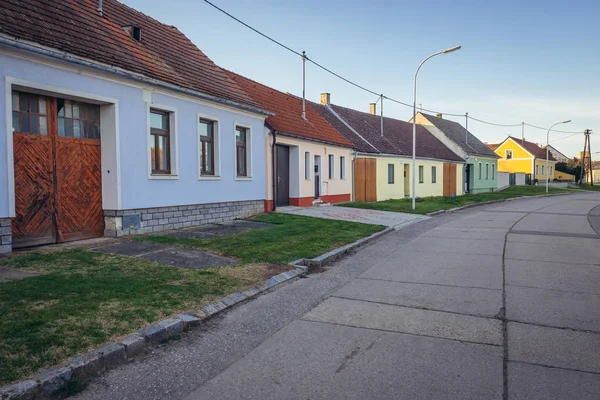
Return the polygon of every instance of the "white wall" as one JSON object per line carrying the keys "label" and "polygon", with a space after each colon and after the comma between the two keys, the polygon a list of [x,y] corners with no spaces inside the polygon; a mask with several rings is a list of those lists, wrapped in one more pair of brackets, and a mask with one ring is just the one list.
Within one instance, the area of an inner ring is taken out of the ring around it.
{"label": "white wall", "polygon": [[516,173],[516,185],[519,186],[525,186],[526,184],[526,174],[524,173]]}
{"label": "white wall", "polygon": [[[103,195],[103,208],[117,208],[126,209],[247,200],[265,199],[266,171],[264,117],[168,91],[60,62],[44,60],[30,56],[23,56],[7,49],[0,48],[0,197],[0,218],[14,215],[14,189],[12,165],[12,145],[10,85],[13,80],[29,83],[33,87],[43,87],[53,95],[76,94],[80,100],[96,99],[104,105],[101,110]],[[177,156],[171,160],[178,175],[161,179],[150,174],[148,143],[149,144],[148,107],[162,108],[163,105],[174,111],[174,121],[176,140],[171,141]],[[198,174],[198,166],[197,123],[199,114],[212,117],[219,122],[219,145],[220,177],[208,180],[200,180]],[[250,177],[246,179],[236,179],[234,124],[246,125],[251,131],[249,146],[251,150]]]}
{"label": "white wall", "polygon": [[511,173],[505,172],[498,172],[497,175],[498,189],[504,188],[508,186],[509,186],[510,180],[509,182],[510,174]]}

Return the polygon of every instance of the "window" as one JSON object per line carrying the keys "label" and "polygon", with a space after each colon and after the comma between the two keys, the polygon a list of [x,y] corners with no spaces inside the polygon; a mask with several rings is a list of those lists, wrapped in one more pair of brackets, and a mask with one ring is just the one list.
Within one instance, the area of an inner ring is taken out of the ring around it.
{"label": "window", "polygon": [[424,168],[423,166],[419,166],[419,183],[423,183],[424,181]]}
{"label": "window", "polygon": [[99,106],[74,102],[69,100],[57,99],[58,119],[58,133],[59,137],[66,137],[100,140],[100,111]]}
{"label": "window", "polygon": [[[199,147],[200,167],[200,175],[213,176],[215,175],[215,162],[214,158],[215,148],[215,128],[216,122],[200,118],[199,123],[200,149]],[[236,130],[236,154],[237,152],[237,132]]]}
{"label": "window", "polygon": [[536,165],[536,175],[539,175],[539,165]]}
{"label": "window", "polygon": [[541,170],[541,175],[543,176],[545,175],[545,171],[544,170],[545,167],[546,166],[542,165]]}
{"label": "window", "polygon": [[248,177],[248,164],[247,149],[248,129],[241,127],[236,127],[236,155],[237,177]]}
{"label": "window", "polygon": [[12,91],[12,132],[32,134],[47,136],[48,132],[46,110],[46,98],[44,97],[20,92]]}
{"label": "window", "polygon": [[305,158],[304,162],[305,170],[305,179],[308,180],[310,179],[311,163],[310,165],[311,161],[310,152],[305,152]]}
{"label": "window", "polygon": [[505,153],[505,158],[508,159],[512,159],[513,154],[512,150],[506,150]]}
{"label": "window", "polygon": [[436,167],[434,166],[431,167],[432,179],[432,183],[436,183],[437,180],[436,175]]}
{"label": "window", "polygon": [[388,184],[394,184],[395,182],[395,175],[394,164],[388,164]]}
{"label": "window", "polygon": [[[170,151],[170,116],[168,112],[151,109],[150,111],[151,145],[151,168],[153,174],[171,174]],[[59,136],[60,134],[60,124],[59,126]]]}
{"label": "window", "polygon": [[550,166],[549,169],[549,176],[552,176],[552,166]]}
{"label": "window", "polygon": [[490,179],[489,178],[489,165],[490,164],[486,163],[486,180]]}
{"label": "window", "polygon": [[340,157],[340,179],[344,180],[345,178],[346,180],[346,172],[345,157],[341,156],[343,157]]}
{"label": "window", "polygon": [[491,166],[491,179],[495,179],[495,166],[493,163]]}
{"label": "window", "polygon": [[329,179],[334,179],[335,174],[334,171],[334,155],[330,155],[328,156],[329,166]]}
{"label": "window", "polygon": [[479,178],[481,181],[482,177],[482,163],[479,163]]}

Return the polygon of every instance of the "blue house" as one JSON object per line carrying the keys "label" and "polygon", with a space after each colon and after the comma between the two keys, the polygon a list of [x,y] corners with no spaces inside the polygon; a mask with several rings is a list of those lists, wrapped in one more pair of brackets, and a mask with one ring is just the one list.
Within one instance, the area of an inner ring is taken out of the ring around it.
{"label": "blue house", "polygon": [[177,28],[159,22],[115,0],[104,0],[100,11],[96,1],[59,2],[48,0],[3,0],[0,8],[0,253],[9,253],[13,248],[102,236],[118,236],[133,233],[143,233],[221,221],[257,214],[264,210],[266,191],[266,137],[264,122],[269,113],[248,96]]}

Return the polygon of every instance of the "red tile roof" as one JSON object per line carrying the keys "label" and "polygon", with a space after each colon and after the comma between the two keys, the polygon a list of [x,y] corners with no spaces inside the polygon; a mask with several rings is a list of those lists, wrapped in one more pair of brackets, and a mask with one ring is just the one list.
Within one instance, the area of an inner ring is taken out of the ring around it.
{"label": "red tile roof", "polygon": [[[338,115],[373,147],[375,147],[377,153],[407,156],[412,156],[412,123],[391,118],[384,117],[384,137],[381,136],[380,116],[367,113],[331,104],[331,109]],[[464,162],[464,160],[446,146],[421,125],[417,125],[416,156],[420,158],[429,158],[449,161]],[[350,140],[360,145],[359,139],[354,132],[347,130],[341,132],[347,134],[351,132]],[[364,146],[366,152],[374,152]]]}
{"label": "red tile roof", "polygon": [[493,151],[494,151],[501,145],[499,144],[486,144],[488,148],[489,148]]}
{"label": "red tile roof", "polygon": [[[177,28],[162,23],[115,0],[103,0],[103,17],[97,12],[98,0],[1,0],[0,5],[0,34],[52,48],[83,58],[146,76],[158,80],[227,100],[254,107],[258,105],[249,97]],[[136,25],[141,27],[141,41],[134,40],[122,27],[127,25]]]}
{"label": "red tile roof", "polygon": [[266,122],[272,129],[280,133],[307,139],[315,140],[347,147],[353,147],[349,141],[313,109],[307,100],[306,105],[306,119],[302,119],[302,99],[292,95],[281,92],[242,76],[229,71],[225,71],[239,86],[263,108],[276,115],[267,118]]}
{"label": "red tile roof", "polygon": [[[520,138],[509,136],[515,142],[520,145],[530,153],[534,155],[534,157],[542,159],[546,159],[546,151],[539,146],[538,144],[524,140]],[[551,161],[557,161],[550,152],[547,157]]]}

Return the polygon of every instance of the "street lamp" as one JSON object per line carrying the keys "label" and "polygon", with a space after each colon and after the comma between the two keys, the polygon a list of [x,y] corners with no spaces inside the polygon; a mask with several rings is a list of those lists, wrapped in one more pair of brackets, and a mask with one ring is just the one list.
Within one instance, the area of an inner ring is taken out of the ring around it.
{"label": "street lamp", "polygon": [[416,187],[415,183],[416,171],[415,172],[416,164],[416,109],[417,87],[417,77],[420,69],[425,62],[434,57],[439,55],[444,54],[450,53],[455,51],[461,49],[461,46],[457,46],[435,53],[429,56],[421,62],[417,69],[415,73],[414,82],[413,107],[413,136],[412,140],[413,144],[412,161],[412,209],[415,210],[416,206]]}
{"label": "street lamp", "polygon": [[549,165],[548,167],[549,161],[548,162],[549,156],[549,136],[550,132],[554,126],[561,124],[571,123],[571,120],[565,120],[567,121],[558,122],[551,126],[548,131],[547,134],[546,156],[545,176],[546,184],[546,193],[548,193],[549,189]]}

